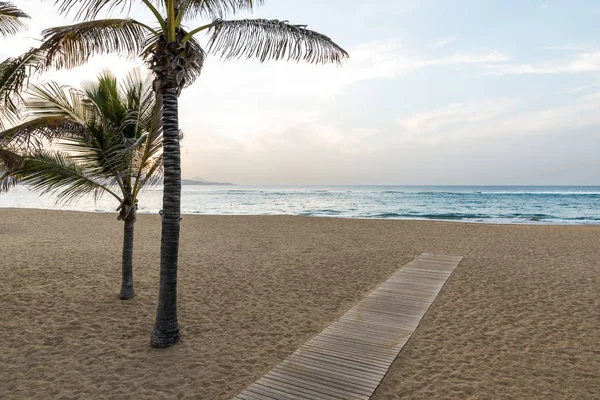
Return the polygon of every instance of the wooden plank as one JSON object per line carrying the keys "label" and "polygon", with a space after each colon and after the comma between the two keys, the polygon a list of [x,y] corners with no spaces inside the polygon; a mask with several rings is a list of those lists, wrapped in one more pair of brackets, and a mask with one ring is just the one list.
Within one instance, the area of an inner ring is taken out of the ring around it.
{"label": "wooden plank", "polygon": [[363,386],[352,382],[339,380],[337,376],[333,376],[305,368],[301,369],[290,367],[283,367],[277,366],[272,372],[287,376],[302,381],[307,385],[313,387],[315,391],[345,397],[359,398],[372,394],[372,389]]}
{"label": "wooden plank", "polygon": [[353,315],[345,315],[341,318],[345,321],[351,321],[365,323],[380,325],[380,326],[393,327],[400,329],[409,329],[414,331],[416,327],[415,325],[405,324],[407,323],[393,322],[389,321],[388,317],[384,315],[380,315],[380,318],[376,318],[376,315],[361,315],[357,316]]}
{"label": "wooden plank", "polygon": [[349,319],[353,318],[357,320],[384,323],[389,326],[406,327],[415,329],[421,319],[400,316],[396,316],[390,313],[386,313],[382,311],[368,310],[363,310],[361,311],[355,311],[349,312],[345,319]]}
{"label": "wooden plank", "polygon": [[411,334],[411,330],[401,330],[397,333],[376,334],[372,331],[362,330],[355,328],[351,331],[347,330],[349,327],[343,327],[339,329],[330,328],[322,332],[334,337],[340,337],[358,341],[370,341],[375,344],[389,345],[391,337],[394,339],[404,337],[408,338]]}
{"label": "wooden plank", "polygon": [[345,382],[368,389],[375,389],[379,383],[379,380],[374,378],[368,379],[363,376],[350,375],[348,372],[353,372],[346,369],[337,367],[333,368],[329,366],[319,362],[319,360],[308,360],[310,359],[302,360],[298,359],[293,362],[286,364],[284,368],[300,371],[316,372],[320,376],[325,376],[337,381]]}
{"label": "wooden plank", "polygon": [[334,354],[344,358],[361,362],[367,363],[372,365],[385,367],[387,363],[381,360],[385,355],[373,355],[357,350],[353,350],[349,347],[326,345],[328,344],[315,343],[311,343],[304,345],[308,348],[316,350],[314,351],[322,352],[326,354]]}
{"label": "wooden plank", "polygon": [[266,375],[272,379],[287,383],[287,384],[313,391],[314,393],[319,394],[324,398],[332,397],[342,399],[359,399],[363,398],[363,394],[353,392],[351,388],[347,388],[343,385],[338,385],[341,387],[337,387],[330,382],[324,377],[321,379],[293,371],[281,369],[278,366]]}
{"label": "wooden plank", "polygon": [[366,360],[376,361],[380,361],[389,357],[395,357],[397,352],[392,348],[386,348],[364,345],[337,338],[331,338],[327,340],[312,341],[311,345],[320,348],[324,348],[330,350],[336,350],[341,352],[344,354],[356,355]]}
{"label": "wooden plank", "polygon": [[264,387],[258,384],[255,384],[250,387],[244,392],[252,395],[261,399],[280,400],[285,400],[282,394],[270,389]]}
{"label": "wooden plank", "polygon": [[354,400],[369,399],[380,383],[392,363],[412,335],[429,308],[462,258],[458,256],[442,256],[424,253],[397,271],[391,277],[336,321],[306,343],[278,365],[235,397],[240,400],[257,400],[261,399],[284,400],[325,400],[348,399]]}
{"label": "wooden plank", "polygon": [[335,372],[341,372],[350,377],[358,379],[359,381],[372,382],[378,382],[379,377],[379,373],[356,369],[357,367],[348,363],[342,364],[338,363],[334,363],[324,357],[317,357],[306,355],[301,356],[295,355],[290,356],[290,357],[282,362],[282,365],[288,363],[293,365],[297,364],[315,366],[327,370]]}
{"label": "wooden plank", "polygon": [[304,357],[318,359],[337,366],[346,366],[361,373],[379,375],[387,370],[387,368],[350,360],[345,359],[338,356],[332,356],[311,350],[312,349],[303,348],[296,351],[291,357],[297,355]]}
{"label": "wooden plank", "polygon": [[247,392],[243,393],[241,393],[237,395],[234,399],[239,400],[260,400],[260,398],[253,395],[251,395]]}
{"label": "wooden plank", "polygon": [[310,346],[303,346],[302,350],[313,351],[311,352],[322,354],[326,356],[334,357],[339,359],[344,360],[360,363],[377,368],[384,370],[390,366],[383,362],[376,362],[366,359],[360,357],[355,355],[343,353],[335,350],[321,348],[317,348]]}
{"label": "wooden plank", "polygon": [[389,342],[389,337],[386,339],[372,340],[367,336],[355,336],[350,333],[345,335],[344,332],[323,332],[317,337],[313,338],[312,342],[320,341],[323,342],[336,342],[347,343],[358,349],[364,349],[371,350],[374,352],[384,352],[395,346]]}
{"label": "wooden plank", "polygon": [[306,399],[313,400],[322,400],[326,399],[330,400],[337,399],[337,397],[323,395],[322,393],[318,393],[311,389],[308,389],[292,385],[284,381],[275,380],[268,376],[265,376],[255,383],[264,387],[271,388],[283,393],[290,398],[294,400],[302,400]]}

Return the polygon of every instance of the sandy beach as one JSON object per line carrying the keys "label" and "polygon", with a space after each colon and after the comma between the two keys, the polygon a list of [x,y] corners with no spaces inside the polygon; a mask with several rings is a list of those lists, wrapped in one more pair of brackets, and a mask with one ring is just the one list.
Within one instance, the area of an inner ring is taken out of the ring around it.
{"label": "sandy beach", "polygon": [[182,222],[179,311],[183,343],[167,350],[150,349],[149,339],[154,320],[158,289],[160,222],[159,215],[140,215],[136,224],[134,266],[136,298],[127,302],[119,301],[122,224],[111,214],[15,209],[0,209],[0,338],[0,386],[3,399],[100,399],[229,399],[349,309],[397,269],[424,251],[465,257],[375,393],[374,399],[533,399],[600,399],[600,226],[519,226],[410,221],[360,220],[275,216],[185,216]]}

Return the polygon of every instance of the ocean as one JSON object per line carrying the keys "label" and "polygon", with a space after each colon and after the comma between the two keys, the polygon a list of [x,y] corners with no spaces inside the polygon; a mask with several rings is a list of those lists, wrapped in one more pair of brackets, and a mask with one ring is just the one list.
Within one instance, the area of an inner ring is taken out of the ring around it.
{"label": "ocean", "polygon": [[[242,186],[193,186],[187,185],[183,187],[182,210],[184,214],[231,215],[289,215],[349,218],[433,220],[499,223],[536,224],[600,224],[600,186]],[[0,194],[0,207],[12,207],[54,209],[100,212],[114,212],[118,205],[112,197],[105,196],[96,202],[89,197],[67,205],[58,205],[52,196],[33,193],[23,186],[19,186],[6,193]],[[139,202],[139,213],[156,213],[161,209],[162,197],[161,187],[143,192]]]}

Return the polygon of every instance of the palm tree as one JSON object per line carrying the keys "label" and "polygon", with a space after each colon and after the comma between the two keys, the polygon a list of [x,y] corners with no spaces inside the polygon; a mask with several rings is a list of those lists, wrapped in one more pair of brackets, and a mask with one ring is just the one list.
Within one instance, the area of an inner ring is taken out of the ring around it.
{"label": "palm tree", "polygon": [[[163,211],[160,268],[160,288],[155,327],[152,332],[151,343],[153,347],[167,347],[178,342],[180,333],[177,318],[177,277],[180,222],[181,175],[178,112],[178,96],[181,90],[192,83],[200,74],[207,53],[193,36],[199,33],[209,33],[208,52],[219,55],[225,60],[237,58],[257,58],[261,61],[274,60],[290,60],[314,63],[340,63],[349,55],[325,35],[307,29],[305,25],[292,25],[286,21],[259,19],[227,20],[228,16],[239,11],[251,11],[265,0],[53,0],[63,14],[74,12],[80,23],[44,30],[42,48],[45,54],[44,67],[69,68],[83,64],[93,55],[111,53],[143,58],[154,74],[154,88],[163,100],[162,122],[163,126],[164,178]],[[117,10],[125,15],[134,4],[144,6],[156,19],[148,24],[128,18],[110,19],[95,19],[102,12]],[[184,26],[198,17],[206,18],[213,21],[192,29]]]}
{"label": "palm tree", "polygon": [[[9,185],[5,181],[17,179],[27,184],[35,191],[57,194],[57,201],[67,203],[87,195],[93,195],[95,199],[107,193],[119,202],[118,219],[124,221],[121,300],[133,298],[133,242],[138,196],[144,187],[156,183],[162,173],[162,131],[159,112],[151,78],[142,79],[139,72],[133,71],[119,85],[116,78],[109,72],[102,73],[97,81],[84,84],[82,90],[61,86],[54,82],[32,87],[26,103],[29,118],[19,125],[0,133],[0,138],[8,146],[0,154],[0,159],[10,166],[9,171],[0,182],[0,187]],[[52,143],[57,150],[44,149],[43,144]]]}
{"label": "palm tree", "polygon": [[4,1],[0,1],[0,36],[12,35],[16,33],[21,29],[25,28],[25,24],[22,21],[22,19],[30,17],[25,13],[19,9],[10,2]]}

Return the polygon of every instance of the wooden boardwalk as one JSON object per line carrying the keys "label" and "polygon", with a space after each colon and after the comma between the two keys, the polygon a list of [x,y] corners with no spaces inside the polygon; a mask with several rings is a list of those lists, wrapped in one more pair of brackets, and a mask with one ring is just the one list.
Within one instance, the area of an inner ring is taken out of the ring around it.
{"label": "wooden boardwalk", "polygon": [[425,253],[397,271],[385,282],[339,319],[305,344],[285,360],[234,398],[243,400],[282,399],[296,400],[301,399],[323,400],[354,399],[370,399],[391,365],[422,319],[462,257],[437,255]]}

